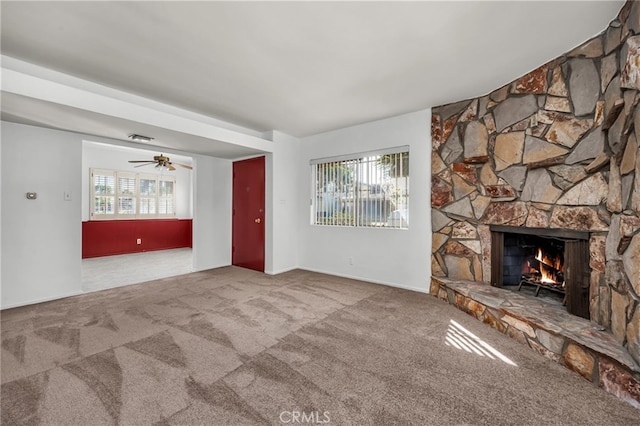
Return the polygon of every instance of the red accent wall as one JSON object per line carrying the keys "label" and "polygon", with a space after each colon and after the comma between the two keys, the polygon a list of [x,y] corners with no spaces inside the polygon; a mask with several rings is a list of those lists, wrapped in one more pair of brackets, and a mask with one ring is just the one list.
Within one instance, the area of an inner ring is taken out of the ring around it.
{"label": "red accent wall", "polygon": [[[82,258],[87,258],[177,248],[192,247],[192,219],[155,219],[153,220],[122,220],[88,221],[82,223]],[[142,244],[137,244],[138,237],[142,240]]]}

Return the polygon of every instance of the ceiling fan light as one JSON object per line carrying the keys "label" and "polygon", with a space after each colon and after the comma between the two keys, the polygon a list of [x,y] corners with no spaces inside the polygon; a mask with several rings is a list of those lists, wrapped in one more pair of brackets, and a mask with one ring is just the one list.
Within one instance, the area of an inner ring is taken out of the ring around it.
{"label": "ceiling fan light", "polygon": [[143,142],[147,143],[151,142],[154,138],[142,135],[136,134],[131,134],[127,137],[133,141],[139,142]]}

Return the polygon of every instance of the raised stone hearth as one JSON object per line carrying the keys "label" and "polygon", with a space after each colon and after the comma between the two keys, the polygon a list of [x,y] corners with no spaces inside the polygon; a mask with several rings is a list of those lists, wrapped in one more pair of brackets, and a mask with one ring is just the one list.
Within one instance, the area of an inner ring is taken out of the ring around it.
{"label": "raised stone hearth", "polygon": [[559,306],[544,300],[473,282],[443,278],[432,279],[431,294],[457,307],[499,331],[530,347],[552,361],[560,363],[582,375],[583,377],[636,407],[640,409],[640,380],[636,379],[633,374],[640,373],[640,367],[624,348],[611,335],[589,321],[569,314]]}
{"label": "raised stone hearth", "polygon": [[[580,271],[573,271],[572,286],[581,286],[588,295],[587,317],[606,332],[636,363],[640,362],[640,153],[637,136],[640,132],[640,2],[627,2],[611,25],[599,35],[564,55],[485,96],[438,107],[432,109],[432,276],[439,278],[483,282],[485,286],[501,284],[492,280],[492,225],[537,230],[563,230],[585,233],[589,258]],[[640,377],[637,372],[627,370],[628,374]]]}

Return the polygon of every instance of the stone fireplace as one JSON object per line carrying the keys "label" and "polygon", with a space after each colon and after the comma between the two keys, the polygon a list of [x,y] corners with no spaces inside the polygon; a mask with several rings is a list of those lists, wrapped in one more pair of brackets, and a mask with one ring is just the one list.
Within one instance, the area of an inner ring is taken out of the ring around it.
{"label": "stone fireplace", "polygon": [[[637,137],[640,125],[640,3],[628,2],[606,30],[577,48],[485,96],[432,108],[432,273],[434,277],[474,281],[499,286],[512,279],[512,270],[505,274],[505,264],[494,266],[499,252],[505,250],[504,241],[527,232],[562,243],[563,261],[562,273],[567,289],[567,308],[574,303],[585,305],[586,317],[611,333],[636,361],[640,362],[640,159]],[[577,302],[575,295],[580,291],[587,297]]]}

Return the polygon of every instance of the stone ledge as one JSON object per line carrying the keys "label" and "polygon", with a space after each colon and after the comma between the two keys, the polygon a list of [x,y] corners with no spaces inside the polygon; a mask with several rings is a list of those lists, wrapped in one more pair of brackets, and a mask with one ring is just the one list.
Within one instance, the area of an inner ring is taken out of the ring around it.
{"label": "stone ledge", "polygon": [[569,368],[608,392],[640,409],[640,367],[624,347],[619,344],[611,334],[603,330],[597,325],[585,319],[571,315],[563,308],[541,299],[490,286],[483,283],[439,277],[432,277],[430,294],[444,300],[492,327],[537,351],[544,356]]}

